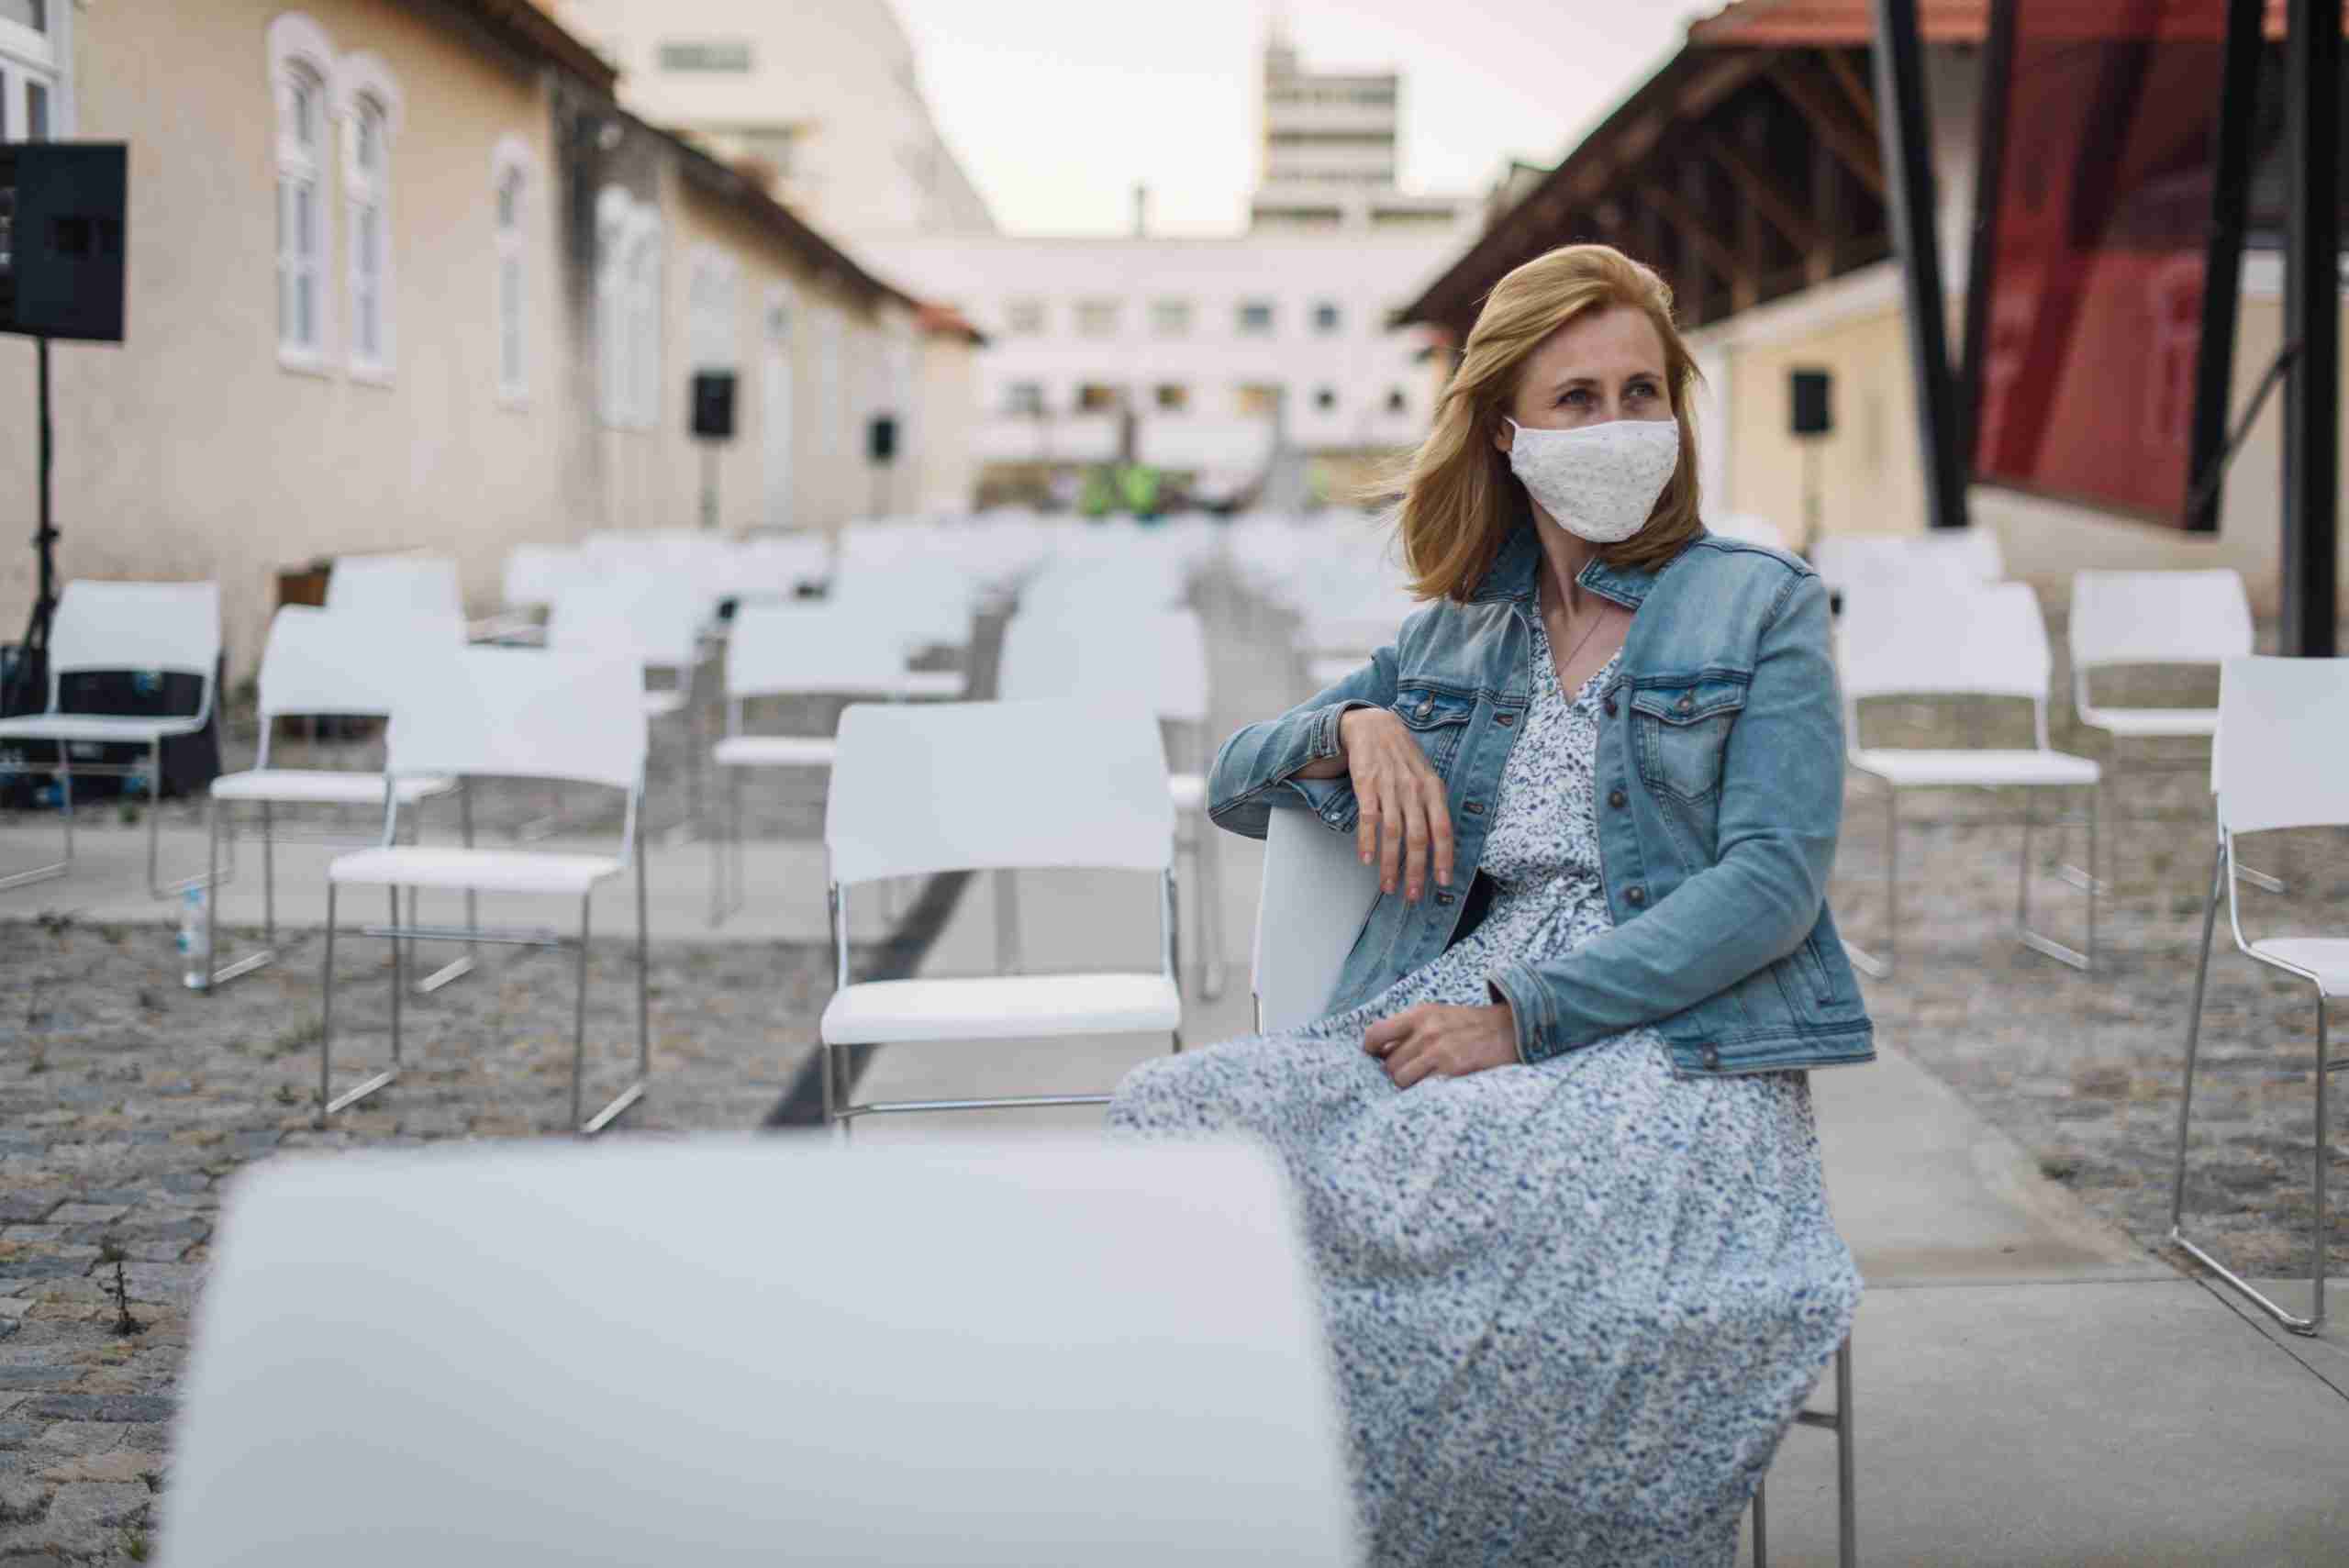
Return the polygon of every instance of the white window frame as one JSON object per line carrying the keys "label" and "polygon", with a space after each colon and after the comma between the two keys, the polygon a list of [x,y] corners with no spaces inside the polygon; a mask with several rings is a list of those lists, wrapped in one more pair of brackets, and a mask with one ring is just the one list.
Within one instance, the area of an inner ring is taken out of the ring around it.
{"label": "white window frame", "polygon": [[661,301],[662,225],[656,210],[619,185],[609,185],[599,194],[597,210],[596,295],[600,403],[604,424],[612,428],[648,430],[657,427],[661,402]]}
{"label": "white window frame", "polygon": [[38,81],[49,96],[47,139],[64,139],[75,135],[77,99],[68,62],[73,59],[72,41],[76,0],[50,0],[45,10],[45,26],[39,29],[0,19],[0,140],[24,140],[27,128],[27,83]]}
{"label": "white window frame", "polygon": [[[490,174],[494,264],[492,302],[493,348],[497,399],[508,407],[527,406],[529,395],[531,351],[530,266],[540,181],[538,154],[520,135],[508,132],[493,148]],[[510,216],[505,206],[509,188],[514,197]]]}
{"label": "white window frame", "polygon": [[[403,117],[403,99],[396,81],[382,59],[369,51],[346,55],[337,65],[335,86],[343,151],[341,169],[345,209],[348,369],[354,379],[387,384],[396,362],[396,279],[394,213],[394,158]],[[377,128],[374,168],[362,166],[365,128],[372,123]],[[371,302],[376,342],[363,341]]]}
{"label": "white window frame", "polygon": [[[277,359],[285,369],[313,373],[325,371],[333,328],[333,295],[328,286],[332,241],[328,221],[329,146],[335,119],[337,58],[329,35],[306,13],[287,12],[273,19],[266,39],[275,127],[273,198],[277,210],[276,287]],[[306,341],[289,333],[295,272],[306,273],[309,286],[311,337]],[[306,254],[289,245],[295,208],[293,191],[308,190]],[[297,91],[309,94],[308,140],[302,139],[295,113]]]}

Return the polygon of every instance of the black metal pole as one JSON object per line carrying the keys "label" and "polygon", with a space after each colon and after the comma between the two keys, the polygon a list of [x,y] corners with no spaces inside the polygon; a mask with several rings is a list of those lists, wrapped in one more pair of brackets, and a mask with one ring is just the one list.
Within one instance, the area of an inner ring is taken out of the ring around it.
{"label": "black metal pole", "polygon": [[2284,450],[2284,507],[2281,568],[2282,653],[2327,659],[2337,654],[2340,311],[2340,103],[2343,0],[2289,0],[2286,76],[2288,204],[2285,339],[2299,346],[2287,390]]}
{"label": "black metal pole", "polygon": [[34,685],[36,667],[46,669],[48,639],[56,601],[54,544],[57,535],[52,514],[53,434],[50,412],[50,339],[36,337],[37,391],[38,525],[34,539],[38,561],[37,591],[25,634],[5,690],[0,690],[0,714],[18,714],[33,710],[39,695]]}
{"label": "black metal pole", "polygon": [[2252,170],[2265,0],[2228,0],[2221,86],[2213,150],[2213,196],[2207,245],[2201,336],[2199,344],[2188,473],[2188,509],[2182,522],[2189,532],[2217,532],[2224,485],[2210,481],[2213,469],[2225,463],[2231,419],[2241,271]]}
{"label": "black metal pole", "polygon": [[1936,194],[1931,157],[1923,55],[1916,0],[1874,0],[1876,32],[1874,72],[1891,226],[1902,270],[1920,455],[1923,462],[1929,524],[1937,529],[1966,527],[1967,468],[1957,448],[1956,389],[1950,372],[1939,250]]}

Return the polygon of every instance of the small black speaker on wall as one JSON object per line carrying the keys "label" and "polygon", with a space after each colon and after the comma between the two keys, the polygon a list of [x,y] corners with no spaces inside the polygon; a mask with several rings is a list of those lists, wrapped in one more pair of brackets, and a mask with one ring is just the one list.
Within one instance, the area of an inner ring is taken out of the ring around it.
{"label": "small black speaker on wall", "polygon": [[727,439],[733,438],[736,377],[733,372],[696,372],[692,378],[692,434],[702,439]]}
{"label": "small black speaker on wall", "polygon": [[1832,428],[1831,395],[1831,379],[1829,371],[1815,369],[1794,369],[1789,373],[1792,433],[1798,436],[1814,436],[1831,433]]}
{"label": "small black speaker on wall", "polygon": [[117,342],[123,340],[126,237],[127,149],[123,143],[57,143],[0,145],[0,331],[64,339]]}
{"label": "small black speaker on wall", "polygon": [[893,415],[878,415],[872,417],[869,426],[868,456],[871,462],[885,464],[893,461],[896,444],[896,420]]}

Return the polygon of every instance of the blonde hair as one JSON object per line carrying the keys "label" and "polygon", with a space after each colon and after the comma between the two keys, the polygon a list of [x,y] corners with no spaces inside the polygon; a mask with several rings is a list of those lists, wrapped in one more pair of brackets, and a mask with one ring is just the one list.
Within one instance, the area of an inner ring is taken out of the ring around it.
{"label": "blonde hair", "polygon": [[1560,246],[1510,272],[1490,290],[1441,399],[1430,435],[1386,481],[1386,494],[1402,493],[1396,524],[1413,592],[1423,600],[1448,597],[1464,603],[1487,573],[1512,530],[1531,522],[1531,499],[1492,439],[1531,356],[1562,326],[1612,308],[1638,309],[1648,317],[1664,346],[1668,395],[1679,429],[1679,464],[1645,527],[1627,540],[1597,548],[1599,558],[1613,566],[1655,570],[1702,532],[1691,395],[1699,378],[1693,360],[1673,320],[1671,289],[1654,271],[1605,244]]}

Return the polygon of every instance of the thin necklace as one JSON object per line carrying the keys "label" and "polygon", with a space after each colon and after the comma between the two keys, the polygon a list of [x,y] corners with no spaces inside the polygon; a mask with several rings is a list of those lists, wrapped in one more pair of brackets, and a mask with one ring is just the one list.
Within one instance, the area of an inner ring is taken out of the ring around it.
{"label": "thin necklace", "polygon": [[1564,671],[1572,667],[1575,658],[1586,644],[1605,617],[1603,609],[1594,610],[1590,625],[1577,640],[1563,661],[1558,662],[1553,670],[1563,688],[1564,683]]}

